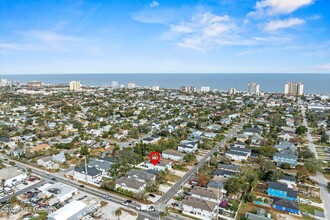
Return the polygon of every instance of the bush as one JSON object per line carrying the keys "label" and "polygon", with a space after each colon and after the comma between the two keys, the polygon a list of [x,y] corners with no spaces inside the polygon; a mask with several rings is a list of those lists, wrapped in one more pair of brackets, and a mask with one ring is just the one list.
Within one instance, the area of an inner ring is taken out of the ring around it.
{"label": "bush", "polygon": [[330,183],[329,181],[327,185],[328,191],[330,194]]}

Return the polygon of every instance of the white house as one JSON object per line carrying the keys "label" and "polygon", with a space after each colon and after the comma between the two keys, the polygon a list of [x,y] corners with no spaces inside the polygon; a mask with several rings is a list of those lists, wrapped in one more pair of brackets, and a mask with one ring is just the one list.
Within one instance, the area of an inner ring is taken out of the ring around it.
{"label": "white house", "polygon": [[161,171],[169,170],[172,169],[172,164],[173,162],[169,160],[163,159],[162,159],[158,162],[159,163],[155,165],[150,162],[145,162],[143,166],[147,168],[147,169],[151,169]]}
{"label": "white house", "polygon": [[54,164],[52,158],[53,160],[52,156],[46,156],[48,157],[44,157],[37,160],[37,164],[40,166],[42,166],[46,168],[52,168]]}
{"label": "white house", "polygon": [[48,220],[61,220],[68,219],[66,220],[73,219],[81,219],[84,215],[87,209],[87,205],[84,202],[80,201],[73,201],[68,204],[64,206],[56,211],[48,215]]}
{"label": "white house", "polygon": [[86,177],[88,183],[92,183],[97,184],[102,180],[102,171],[96,168],[97,167],[87,166],[87,174],[86,176],[84,164],[79,166],[80,167],[75,167],[75,169],[73,171],[73,177],[78,180],[86,182]]}
{"label": "white house", "polygon": [[197,198],[191,196],[187,196],[182,202],[182,209],[184,214],[197,218],[205,220],[209,220],[214,218],[216,215],[217,207],[217,203]]}
{"label": "white house", "polygon": [[27,174],[24,172],[20,170],[19,170],[15,167],[7,167],[0,169],[0,177],[1,181],[3,179],[5,180],[4,185],[10,187],[16,184],[17,183],[22,181],[26,179],[27,178]]}
{"label": "white house", "polygon": [[241,161],[243,160],[247,160],[248,156],[248,153],[242,152],[232,151],[230,150],[225,152],[225,156],[226,156],[232,159],[233,160],[237,160]]}
{"label": "white house", "polygon": [[183,161],[184,154],[175,150],[167,149],[166,150],[162,152],[162,158],[167,159],[173,160],[176,161]]}
{"label": "white house", "polygon": [[138,194],[138,193],[142,193],[145,187],[146,183],[144,182],[142,182],[134,178],[122,177],[116,180],[116,182],[115,189],[118,190],[118,188],[122,188],[120,189],[131,191]]}
{"label": "white house", "polygon": [[212,190],[202,187],[195,186],[191,191],[191,196],[197,198],[213,202],[218,203],[220,199],[220,192],[219,195]]}

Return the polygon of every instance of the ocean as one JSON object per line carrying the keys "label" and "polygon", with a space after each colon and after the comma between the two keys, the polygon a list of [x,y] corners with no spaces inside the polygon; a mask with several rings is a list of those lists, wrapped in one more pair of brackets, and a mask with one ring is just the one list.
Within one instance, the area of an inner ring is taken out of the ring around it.
{"label": "ocean", "polygon": [[18,81],[25,83],[33,80],[40,81],[46,84],[59,84],[68,83],[74,80],[81,81],[83,85],[96,86],[111,85],[111,81],[117,81],[121,84],[127,85],[128,82],[135,82],[137,86],[149,86],[158,85],[164,88],[173,88],[178,89],[181,85],[192,86],[196,86],[199,90],[201,86],[208,86],[212,89],[227,90],[232,87],[240,91],[247,91],[247,83],[255,82],[260,84],[260,91],[271,92],[283,92],[285,82],[304,82],[304,93],[321,94],[330,94],[330,74],[28,74],[22,74],[20,75],[0,75],[0,77],[8,80],[9,81]]}

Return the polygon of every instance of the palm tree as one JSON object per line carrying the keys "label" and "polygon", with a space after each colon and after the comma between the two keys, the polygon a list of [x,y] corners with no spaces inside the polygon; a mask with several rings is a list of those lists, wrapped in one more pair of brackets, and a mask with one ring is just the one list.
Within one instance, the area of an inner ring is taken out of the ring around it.
{"label": "palm tree", "polygon": [[118,220],[120,219],[120,216],[122,213],[121,209],[117,209],[115,212],[115,214],[118,218]]}

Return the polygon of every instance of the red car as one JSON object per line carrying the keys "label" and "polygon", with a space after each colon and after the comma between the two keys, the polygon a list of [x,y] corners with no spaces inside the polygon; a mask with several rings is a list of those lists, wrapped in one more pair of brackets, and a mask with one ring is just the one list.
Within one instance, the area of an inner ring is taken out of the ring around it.
{"label": "red car", "polygon": [[35,178],[31,177],[27,179],[29,180],[28,181],[32,182],[35,181]]}

